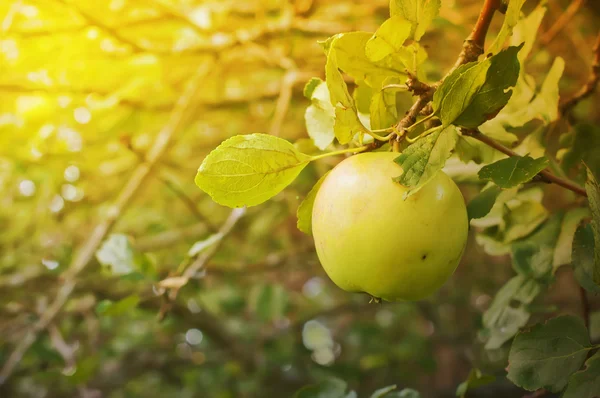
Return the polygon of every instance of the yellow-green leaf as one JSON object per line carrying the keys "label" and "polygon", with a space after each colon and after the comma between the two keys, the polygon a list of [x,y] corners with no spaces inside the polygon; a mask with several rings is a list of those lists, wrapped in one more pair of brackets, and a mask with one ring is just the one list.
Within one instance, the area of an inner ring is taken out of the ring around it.
{"label": "yellow-green leaf", "polygon": [[433,20],[439,13],[441,4],[441,0],[390,0],[390,12],[391,16],[401,16],[412,23],[411,35],[415,40],[419,41]]}
{"label": "yellow-green leaf", "polygon": [[365,52],[368,59],[374,62],[380,61],[391,54],[398,52],[402,47],[404,43],[408,38],[410,34],[412,26],[411,22],[400,16],[394,16],[384,22],[366,44]]}

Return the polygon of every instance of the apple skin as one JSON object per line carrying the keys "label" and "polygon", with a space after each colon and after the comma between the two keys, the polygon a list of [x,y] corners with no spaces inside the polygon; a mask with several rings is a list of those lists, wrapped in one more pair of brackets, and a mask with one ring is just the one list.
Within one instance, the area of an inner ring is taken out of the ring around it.
{"label": "apple skin", "polygon": [[387,301],[418,300],[429,296],[439,289],[454,272],[462,256],[468,236],[468,219],[464,199],[457,185],[441,170],[416,193],[403,200],[403,195],[409,189],[391,180],[402,173],[402,168],[392,161],[400,154],[391,152],[374,152],[354,155],[339,163],[326,177],[315,198],[312,216],[312,230],[318,257],[327,274],[338,287],[350,292],[362,292]]}

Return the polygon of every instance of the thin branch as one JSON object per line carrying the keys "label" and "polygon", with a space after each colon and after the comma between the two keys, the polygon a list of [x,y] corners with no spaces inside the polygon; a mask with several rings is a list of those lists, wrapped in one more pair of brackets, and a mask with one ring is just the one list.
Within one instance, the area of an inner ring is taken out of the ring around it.
{"label": "thin branch", "polygon": [[594,49],[594,59],[591,73],[585,85],[573,96],[562,103],[559,108],[562,114],[566,114],[581,101],[590,96],[594,93],[600,80],[600,34],[599,32]]}
{"label": "thin branch", "polygon": [[293,88],[298,79],[298,73],[296,69],[291,69],[282,77],[280,88],[280,94],[276,103],[275,112],[269,131],[269,135],[279,136],[282,125],[289,108],[293,92]]}
{"label": "thin branch", "polygon": [[[551,173],[548,169],[543,169],[536,177],[540,182],[553,183],[569,190],[579,195],[588,197],[585,189],[570,181],[557,176]],[[463,129],[462,131],[464,135],[474,138],[499,151],[509,156],[520,156],[520,155],[491,138],[482,133],[478,130],[469,130]]]}
{"label": "thin branch", "polygon": [[552,41],[557,34],[567,25],[585,2],[585,0],[574,0],[567,8],[550,28],[541,36],[540,40],[540,44],[545,45]]}
{"label": "thin branch", "polygon": [[33,325],[31,329],[17,345],[6,361],[0,372],[0,386],[8,379],[26,352],[36,340],[39,334],[49,326],[68,300],[76,285],[76,277],[86,267],[93,257],[95,252],[120,216],[131,202],[138,190],[148,178],[152,169],[167,149],[175,133],[180,129],[189,110],[191,109],[202,79],[212,67],[212,63],[207,62],[201,65],[189,82],[184,92],[178,101],[166,125],[158,134],[146,158],[145,162],[138,165],[103,219],[96,226],[88,238],[77,252],[68,268],[62,275],[63,282],[50,306]]}

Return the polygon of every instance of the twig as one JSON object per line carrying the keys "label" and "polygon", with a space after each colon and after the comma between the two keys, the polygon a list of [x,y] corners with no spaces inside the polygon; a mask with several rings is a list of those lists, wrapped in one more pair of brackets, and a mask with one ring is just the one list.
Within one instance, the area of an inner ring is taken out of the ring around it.
{"label": "twig", "polygon": [[[554,175],[548,169],[544,169],[537,175],[540,182],[553,183],[572,191],[578,195],[587,196],[585,189],[570,181]],[[478,130],[471,130],[463,129],[462,131],[464,135],[474,138],[499,151],[509,156],[520,156],[520,155],[491,138],[482,133]]]}
{"label": "twig", "polygon": [[269,131],[269,135],[279,136],[282,125],[289,108],[293,92],[293,88],[298,79],[298,73],[296,69],[291,69],[282,77],[280,88],[280,94],[276,103],[275,112]]}
{"label": "twig", "polygon": [[585,3],[585,0],[574,0],[567,8],[550,28],[541,36],[540,40],[540,44],[545,45],[552,41],[557,34],[568,24],[577,12],[581,6]]}
{"label": "twig", "polygon": [[599,32],[594,49],[594,59],[590,76],[585,85],[573,96],[562,103],[559,108],[562,114],[566,114],[581,101],[590,96],[594,93],[600,80],[600,34]]}
{"label": "twig", "polygon": [[188,111],[193,103],[202,79],[210,69],[213,64],[208,62],[201,65],[189,82],[185,91],[178,100],[165,127],[159,132],[149,152],[145,162],[138,165],[124,186],[105,217],[96,226],[88,238],[76,253],[69,267],[62,275],[63,283],[59,289],[52,303],[34,324],[31,329],[17,345],[6,361],[0,372],[0,385],[4,383],[12,373],[25,353],[36,340],[39,334],[49,326],[68,300],[76,285],[76,276],[85,268],[112,227],[132,200],[138,190],[149,176],[152,169],[166,150],[173,136],[180,128]]}

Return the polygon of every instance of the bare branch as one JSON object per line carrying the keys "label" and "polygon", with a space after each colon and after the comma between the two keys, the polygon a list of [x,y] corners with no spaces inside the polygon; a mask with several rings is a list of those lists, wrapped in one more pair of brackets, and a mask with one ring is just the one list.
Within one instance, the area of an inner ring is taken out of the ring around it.
{"label": "bare branch", "polygon": [[558,33],[567,25],[585,2],[585,0],[574,0],[560,16],[552,26],[541,36],[539,41],[541,45],[546,45],[553,40]]}
{"label": "bare branch", "polygon": [[192,106],[202,78],[207,74],[213,64],[208,62],[201,65],[189,82],[185,91],[179,99],[166,125],[158,134],[144,162],[138,165],[116,199],[105,217],[97,224],[92,233],[77,252],[68,268],[62,275],[63,282],[50,306],[39,318],[10,355],[6,361],[0,372],[0,384],[4,383],[12,373],[25,353],[36,340],[39,334],[49,326],[68,300],[76,285],[76,277],[88,264],[93,257],[95,252],[120,216],[130,203],[138,190],[147,179],[152,169],[167,149],[174,134],[180,129],[189,110]]}

